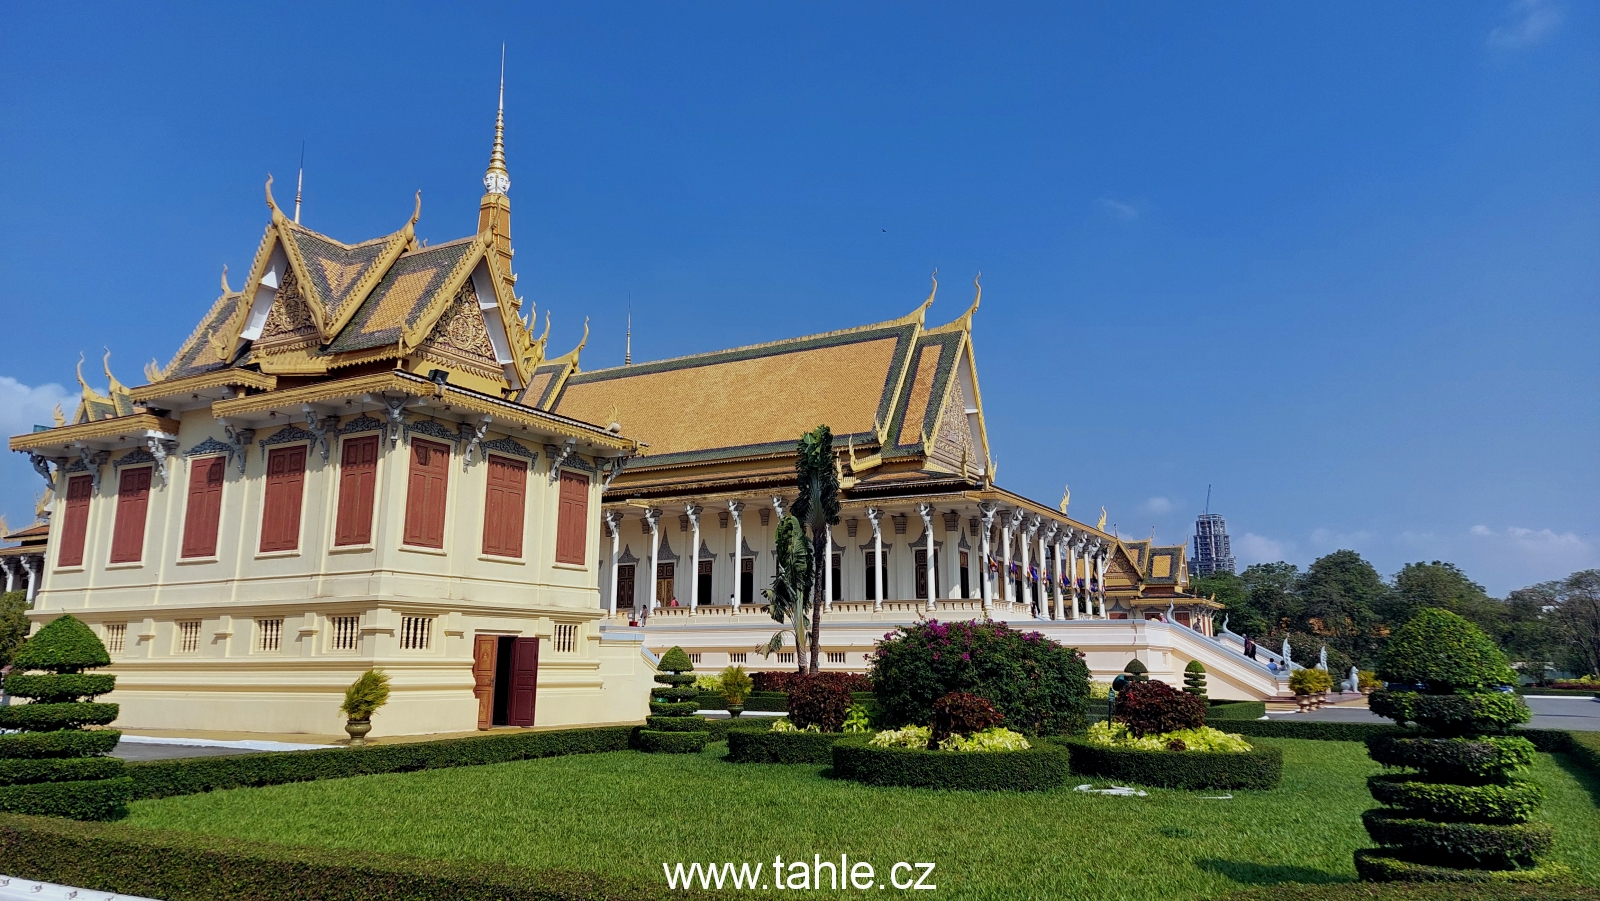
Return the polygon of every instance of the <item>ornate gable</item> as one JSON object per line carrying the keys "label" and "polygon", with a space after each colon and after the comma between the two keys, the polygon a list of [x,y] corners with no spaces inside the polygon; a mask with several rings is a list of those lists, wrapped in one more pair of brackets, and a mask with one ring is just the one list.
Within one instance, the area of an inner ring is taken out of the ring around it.
{"label": "ornate gable", "polygon": [[308,305],[300,278],[295,268],[289,267],[266,318],[260,338],[254,344],[259,353],[270,355],[313,347],[321,343],[321,333]]}
{"label": "ornate gable", "polygon": [[467,371],[490,379],[501,380],[504,376],[503,369],[497,361],[492,343],[472,280],[468,279],[462,283],[453,300],[437,321],[429,335],[419,347],[420,355],[426,360],[448,367]]}

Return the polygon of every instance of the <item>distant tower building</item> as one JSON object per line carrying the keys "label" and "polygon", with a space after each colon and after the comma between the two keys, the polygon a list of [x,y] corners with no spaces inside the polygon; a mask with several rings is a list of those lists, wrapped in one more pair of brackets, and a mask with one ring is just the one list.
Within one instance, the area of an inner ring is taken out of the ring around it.
{"label": "distant tower building", "polygon": [[1197,518],[1194,542],[1195,552],[1189,563],[1190,576],[1205,576],[1220,572],[1235,573],[1235,564],[1223,516],[1216,514],[1205,513]]}

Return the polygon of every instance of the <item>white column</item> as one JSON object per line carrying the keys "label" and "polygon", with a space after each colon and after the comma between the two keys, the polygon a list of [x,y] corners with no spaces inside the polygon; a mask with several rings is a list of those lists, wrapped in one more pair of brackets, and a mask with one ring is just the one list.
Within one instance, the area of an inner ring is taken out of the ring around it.
{"label": "white column", "polygon": [[875,610],[881,610],[887,587],[883,583],[884,564],[881,531],[881,521],[883,510],[870,506],[866,511],[873,530],[874,548],[874,560],[871,577],[874,588],[874,598]]}
{"label": "white column", "polygon": [[1096,563],[1098,587],[1098,597],[1099,619],[1107,619],[1106,604],[1106,591],[1105,576],[1107,560],[1107,551],[1101,548],[1096,557]]}
{"label": "white column", "polygon": [[1002,543],[1001,564],[999,575],[1002,589],[1000,593],[1001,600],[1009,603],[1013,601],[1013,582],[1010,577],[1010,566],[1012,558],[1012,539],[1013,529],[1020,516],[1020,511],[1012,511],[1004,523],[1002,529]]}
{"label": "white column", "polygon": [[981,582],[981,593],[984,611],[988,611],[992,607],[993,594],[989,564],[992,543],[993,522],[997,507],[985,501],[980,507],[982,527],[982,541],[980,550],[979,575]]}
{"label": "white column", "polygon": [[691,544],[689,556],[689,569],[688,574],[690,590],[689,605],[692,614],[697,609],[698,601],[698,575],[699,551],[701,539],[700,524],[700,515],[703,510],[701,506],[691,504],[686,507],[686,513],[689,517],[691,530]]}
{"label": "white column", "polygon": [[609,618],[615,620],[617,612],[618,565],[620,538],[620,530],[622,518],[621,511],[606,511],[603,515],[603,521],[611,539],[611,547],[609,581],[609,603],[608,608]]}
{"label": "white column", "polygon": [[649,508],[644,515],[644,521],[650,533],[650,556],[646,574],[648,587],[647,602],[645,608],[647,615],[659,606],[659,600],[657,594],[657,571],[660,539],[659,530],[659,521],[663,511],[656,508]]}
{"label": "white column", "polygon": [[738,611],[741,601],[741,592],[743,565],[742,511],[745,507],[742,501],[730,501],[728,505],[730,513],[734,521],[733,580],[731,602],[734,612]]}
{"label": "white column", "polygon": [[4,568],[6,583],[5,592],[9,593],[15,590],[16,574],[16,570],[10,558],[0,560],[0,568]]}
{"label": "white column", "polygon": [[832,549],[834,541],[831,525],[826,525],[825,532],[824,577],[825,581],[824,590],[824,611],[831,610],[834,590],[834,578],[831,560],[833,553]]}
{"label": "white column", "polygon": [[936,588],[937,575],[935,561],[935,546],[933,532],[932,520],[934,509],[930,503],[924,502],[918,504],[918,512],[924,523],[925,529],[925,543],[926,565],[925,579],[926,605],[928,610],[935,609]]}
{"label": "white column", "polygon": [[1038,568],[1040,575],[1037,590],[1039,597],[1039,604],[1038,617],[1042,619],[1049,619],[1049,612],[1050,598],[1049,587],[1050,583],[1045,551],[1046,541],[1044,531],[1042,527],[1035,530],[1036,547],[1038,559]]}
{"label": "white column", "polygon": [[1069,594],[1072,604],[1071,619],[1079,619],[1079,591],[1077,583],[1078,577],[1078,565],[1079,551],[1083,538],[1080,536],[1075,540],[1068,542],[1069,563]]}
{"label": "white column", "polygon": [[31,606],[36,599],[42,574],[43,564],[43,557],[37,557],[27,558],[26,563],[29,578],[28,585],[27,601]]}

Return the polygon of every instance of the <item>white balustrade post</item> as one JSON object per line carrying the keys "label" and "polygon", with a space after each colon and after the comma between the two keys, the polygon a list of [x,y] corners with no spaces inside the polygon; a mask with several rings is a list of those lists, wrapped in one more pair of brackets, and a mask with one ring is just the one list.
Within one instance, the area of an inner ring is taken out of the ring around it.
{"label": "white balustrade post", "polygon": [[732,567],[733,578],[731,604],[734,612],[738,612],[741,602],[743,563],[742,512],[744,508],[743,502],[737,501],[730,501],[728,505],[730,514],[734,522],[734,547],[732,555],[733,563]]}
{"label": "white balustrade post", "polygon": [[691,532],[691,539],[689,553],[689,607],[692,616],[697,610],[698,602],[698,586],[699,552],[701,537],[700,515],[703,511],[703,507],[690,503],[686,508],[686,513],[690,520]]}

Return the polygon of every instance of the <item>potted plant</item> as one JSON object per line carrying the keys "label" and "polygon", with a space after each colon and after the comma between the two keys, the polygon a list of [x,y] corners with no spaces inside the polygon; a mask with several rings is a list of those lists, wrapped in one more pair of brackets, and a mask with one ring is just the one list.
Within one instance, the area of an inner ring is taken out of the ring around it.
{"label": "potted plant", "polygon": [[365,745],[365,737],[371,730],[371,715],[388,701],[390,691],[388,675],[377,669],[368,669],[347,688],[340,710],[348,717],[345,730],[350,737],[349,746],[353,747]]}
{"label": "potted plant", "polygon": [[1317,700],[1317,695],[1331,687],[1331,676],[1320,669],[1302,668],[1294,671],[1290,676],[1289,687],[1295,693],[1297,703],[1301,711],[1311,709]]}
{"label": "potted plant", "polygon": [[753,681],[740,666],[732,665],[725,669],[721,675],[721,694],[726,703],[730,718],[737,718],[742,714],[744,702],[753,688]]}

